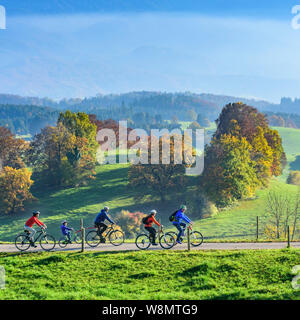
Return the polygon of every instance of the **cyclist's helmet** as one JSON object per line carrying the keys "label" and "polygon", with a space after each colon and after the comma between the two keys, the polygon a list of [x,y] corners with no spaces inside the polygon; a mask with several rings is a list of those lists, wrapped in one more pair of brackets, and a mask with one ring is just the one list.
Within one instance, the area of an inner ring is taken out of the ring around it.
{"label": "cyclist's helmet", "polygon": [[104,206],[104,210],[107,211],[109,210],[109,207],[108,206]]}
{"label": "cyclist's helmet", "polygon": [[152,214],[156,214],[157,212],[155,209],[151,210],[150,214],[151,213]]}
{"label": "cyclist's helmet", "polygon": [[180,209],[185,210],[187,210],[187,207],[185,205],[182,205],[181,204]]}
{"label": "cyclist's helmet", "polygon": [[62,223],[62,224],[67,223],[67,220],[63,220]]}
{"label": "cyclist's helmet", "polygon": [[33,216],[35,216],[41,213],[38,211],[33,211]]}

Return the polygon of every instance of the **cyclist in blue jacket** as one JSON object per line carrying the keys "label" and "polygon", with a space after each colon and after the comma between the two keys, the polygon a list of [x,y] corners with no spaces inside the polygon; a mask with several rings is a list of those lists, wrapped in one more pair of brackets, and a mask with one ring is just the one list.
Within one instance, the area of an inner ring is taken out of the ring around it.
{"label": "cyclist in blue jacket", "polygon": [[186,227],[186,223],[188,224],[192,224],[191,220],[185,215],[185,210],[186,212],[187,208],[185,205],[181,205],[180,209],[177,212],[175,216],[175,220],[173,221],[173,225],[178,229],[179,233],[178,233],[176,242],[180,244],[182,244],[182,238],[184,235],[184,234]]}
{"label": "cyclist in blue jacket", "polygon": [[108,213],[109,209],[106,205],[100,212],[97,216],[94,222],[95,226],[98,230],[98,232],[101,242],[104,243],[105,241],[104,237],[102,235],[105,231],[107,229],[107,225],[103,222],[106,220],[107,220],[112,224],[114,224],[114,221],[110,219],[107,213]]}

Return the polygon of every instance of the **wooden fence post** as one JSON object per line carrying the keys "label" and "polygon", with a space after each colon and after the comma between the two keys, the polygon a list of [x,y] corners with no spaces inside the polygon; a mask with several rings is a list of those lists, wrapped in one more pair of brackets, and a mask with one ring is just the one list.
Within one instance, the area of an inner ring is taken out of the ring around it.
{"label": "wooden fence post", "polygon": [[81,252],[84,252],[85,250],[85,228],[83,226],[83,219],[80,219],[81,231],[81,237],[82,237],[81,241],[82,239],[81,244],[82,244],[81,248]]}
{"label": "wooden fence post", "polygon": [[258,241],[259,235],[259,218],[257,215],[257,217],[256,221],[257,219],[256,224],[256,241]]}
{"label": "wooden fence post", "polygon": [[188,250],[189,252],[191,248],[190,243],[190,229],[188,226],[187,235],[188,246]]}
{"label": "wooden fence post", "polygon": [[287,237],[288,243],[287,247],[290,248],[290,228],[288,224],[287,229]]}
{"label": "wooden fence post", "polygon": [[[160,243],[160,238],[161,230],[161,226],[158,228],[158,243]],[[159,219],[158,221],[160,225],[161,225],[161,220]]]}

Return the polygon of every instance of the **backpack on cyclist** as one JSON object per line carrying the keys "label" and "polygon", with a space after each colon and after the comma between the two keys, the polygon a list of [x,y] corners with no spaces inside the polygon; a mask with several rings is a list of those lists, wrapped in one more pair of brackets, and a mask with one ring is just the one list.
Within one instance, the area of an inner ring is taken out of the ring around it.
{"label": "backpack on cyclist", "polygon": [[145,224],[149,223],[148,222],[149,217],[150,219],[150,215],[145,216],[142,220],[142,223]]}
{"label": "backpack on cyclist", "polygon": [[169,218],[170,223],[171,222],[174,222],[175,220],[176,215],[178,210],[177,210],[173,213],[172,214]]}

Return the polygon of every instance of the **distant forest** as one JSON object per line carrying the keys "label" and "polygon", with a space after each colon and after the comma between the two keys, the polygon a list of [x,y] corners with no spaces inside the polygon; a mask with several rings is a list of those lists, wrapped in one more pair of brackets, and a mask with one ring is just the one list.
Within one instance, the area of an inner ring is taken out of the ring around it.
{"label": "distant forest", "polygon": [[130,125],[148,130],[152,128],[167,128],[172,129],[179,126],[177,121],[198,121],[201,126],[205,126],[207,122],[216,120],[223,106],[230,102],[242,101],[247,104],[255,107],[266,114],[271,125],[298,128],[300,128],[300,99],[293,100],[289,98],[282,98],[281,103],[277,105],[263,101],[220,95],[209,94],[177,93],[151,92],[141,91],[143,92],[133,92],[121,94],[98,95],[95,97],[80,99],[64,99],[59,101],[55,101],[48,98],[26,97],[4,94],[0,94],[0,126],[8,127],[13,133],[22,135],[29,134],[33,135],[39,132],[40,129],[48,125],[55,125],[59,112],[67,110],[74,111],[82,111],[91,114],[95,114],[98,120],[112,119],[115,120],[128,120]]}
{"label": "distant forest", "polygon": [[299,114],[279,113],[281,112],[276,113],[268,112],[266,114],[270,125],[273,126],[283,127],[292,128],[300,128],[300,116]]}
{"label": "distant forest", "polygon": [[21,135],[25,135],[29,134],[33,135],[37,133],[46,126],[55,124],[59,114],[57,110],[51,108],[45,107],[41,107],[30,105],[0,105],[0,125],[9,129],[12,133]]}

